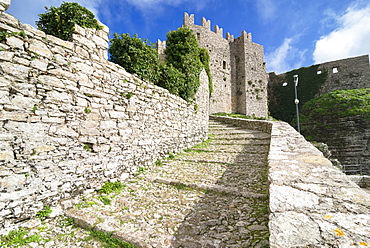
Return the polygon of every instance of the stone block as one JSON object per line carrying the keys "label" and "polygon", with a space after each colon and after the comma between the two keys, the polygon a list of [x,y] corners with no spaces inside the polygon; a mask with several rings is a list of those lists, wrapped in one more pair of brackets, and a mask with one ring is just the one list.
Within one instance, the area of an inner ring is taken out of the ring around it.
{"label": "stone block", "polygon": [[273,219],[269,223],[270,235],[270,247],[303,247],[315,245],[319,245],[321,238],[319,226],[308,216],[302,213],[290,212],[286,212],[282,213],[275,213]]}
{"label": "stone block", "polygon": [[24,48],[24,44],[23,40],[20,39],[14,36],[12,36],[6,39],[6,44],[13,48],[15,48],[23,50]]}
{"label": "stone block", "polygon": [[117,128],[117,122],[115,121],[102,121],[100,124],[100,128],[103,129],[113,129]]}
{"label": "stone block", "polygon": [[10,103],[9,96],[9,92],[7,91],[0,91],[0,104],[6,104]]}
{"label": "stone block", "polygon": [[0,51],[0,60],[9,61],[11,61],[14,56],[14,52]]}
{"label": "stone block", "polygon": [[10,161],[14,159],[14,153],[13,151],[9,149],[10,150],[0,150],[0,161]]}
{"label": "stone block", "polygon": [[18,108],[23,110],[27,110],[30,112],[33,110],[34,106],[38,104],[39,102],[39,100],[30,97],[26,97],[19,95],[15,95],[11,100],[11,104],[18,107]]}
{"label": "stone block", "polygon": [[2,62],[0,65],[5,74],[9,74],[19,79],[24,79],[28,78],[28,75],[30,68],[23,65],[15,64],[8,62]]}
{"label": "stone block", "polygon": [[53,54],[47,46],[43,42],[33,39],[30,42],[28,49],[28,51],[32,52],[36,54],[50,59],[51,57],[52,59]]}
{"label": "stone block", "polygon": [[0,11],[3,12],[9,8],[11,3],[11,0],[0,0]]}
{"label": "stone block", "polygon": [[65,86],[62,81],[62,80],[52,76],[44,75],[40,75],[38,79],[38,82],[48,85],[60,88],[65,88]]}

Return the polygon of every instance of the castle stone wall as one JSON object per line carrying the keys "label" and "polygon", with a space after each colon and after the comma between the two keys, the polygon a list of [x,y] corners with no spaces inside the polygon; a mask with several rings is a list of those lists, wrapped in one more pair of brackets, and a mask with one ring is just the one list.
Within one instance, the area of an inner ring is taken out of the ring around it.
{"label": "castle stone wall", "polygon": [[207,49],[210,55],[210,66],[214,88],[210,98],[210,113],[223,112],[232,113],[231,92],[231,78],[230,49],[229,42],[222,37],[222,33],[216,33],[210,30],[210,21],[207,21],[204,17],[202,20],[202,26],[196,25],[194,23],[194,15],[189,16],[185,12],[184,24],[194,31],[198,39],[199,46]]}
{"label": "castle stone wall", "polygon": [[[208,129],[208,81],[205,71],[201,75],[201,85],[197,95],[197,103],[190,104],[165,90],[126,72],[122,67],[107,61],[108,31],[106,27],[99,31],[77,27],[72,42],[64,41],[35,29],[29,25],[19,23],[17,19],[5,13],[0,13],[0,28],[4,31],[17,32],[0,43],[0,212],[0,229],[4,230],[14,223],[22,224],[22,221],[33,216],[46,205],[60,204],[65,208],[72,207],[70,198],[75,195],[99,188],[107,180],[122,180],[136,173],[138,168],[153,165],[156,160],[200,142],[206,138]],[[21,35],[21,31],[25,31],[26,38]]]}
{"label": "castle stone wall", "polygon": [[318,74],[320,71],[327,70],[328,74],[326,82],[320,87],[319,96],[329,92],[341,89],[355,89],[366,88],[370,87],[370,76],[369,55],[362,56],[344,59],[320,64]]}
{"label": "castle stone wall", "polygon": [[267,93],[268,77],[265,66],[263,46],[252,42],[252,36],[243,31],[241,36],[234,41],[231,46],[232,48],[232,55],[234,58],[234,67],[236,78],[232,81],[235,81],[235,91],[233,95],[235,96],[237,100],[236,112],[242,113],[250,116],[265,117],[268,115],[267,98]]}
{"label": "castle stone wall", "polygon": [[223,29],[216,25],[213,32],[210,28],[212,26],[210,21],[202,17],[202,25],[194,25],[194,15],[189,16],[186,12],[184,15],[184,25],[193,30],[197,37],[200,47],[206,48],[210,54],[211,62],[210,60],[214,90],[210,98],[210,113],[223,112],[236,112],[252,116],[267,117],[268,113],[267,104],[267,90],[268,78],[266,71],[264,60],[264,54],[262,46],[252,42],[252,34],[247,34],[244,30],[240,37],[236,39],[228,33],[226,35],[226,40],[223,36]]}

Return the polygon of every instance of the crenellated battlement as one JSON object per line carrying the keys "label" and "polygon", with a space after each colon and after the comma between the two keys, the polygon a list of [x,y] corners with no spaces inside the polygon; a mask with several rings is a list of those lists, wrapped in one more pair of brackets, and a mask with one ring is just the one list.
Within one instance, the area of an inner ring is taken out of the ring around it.
{"label": "crenellated battlement", "polygon": [[[184,12],[184,16],[183,23],[184,26],[194,27],[195,26],[204,28],[206,30],[211,31],[223,38],[223,28],[221,28],[217,25],[215,25],[213,31],[211,29],[211,21],[206,19],[205,17],[202,17],[201,21],[201,25],[196,25],[194,21],[194,14],[189,15],[188,13]],[[247,32],[243,30],[240,37],[237,37],[247,41],[252,41],[252,34]],[[230,35],[230,33],[226,33],[226,40],[233,42],[235,39],[233,35]]]}

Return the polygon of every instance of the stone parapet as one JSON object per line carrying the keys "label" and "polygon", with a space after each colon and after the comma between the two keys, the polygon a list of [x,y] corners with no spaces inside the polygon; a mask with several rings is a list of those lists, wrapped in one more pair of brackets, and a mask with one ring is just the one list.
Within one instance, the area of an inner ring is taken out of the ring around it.
{"label": "stone parapet", "polygon": [[0,12],[4,12],[5,11],[10,7],[11,1],[12,0],[0,0]]}
{"label": "stone parapet", "polygon": [[271,137],[270,150],[268,158],[269,166],[269,201],[270,215],[269,219],[270,239],[270,247],[280,248],[287,247],[364,247],[370,244],[370,195],[362,189],[324,157],[321,152],[308,142],[287,123],[248,120],[225,117],[218,117],[212,116],[211,119],[221,120],[234,125],[255,126],[259,129],[271,128]]}

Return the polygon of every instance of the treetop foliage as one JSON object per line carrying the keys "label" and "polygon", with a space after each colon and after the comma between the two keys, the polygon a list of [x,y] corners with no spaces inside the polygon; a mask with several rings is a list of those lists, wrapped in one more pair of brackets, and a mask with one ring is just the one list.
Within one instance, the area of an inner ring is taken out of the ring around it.
{"label": "treetop foliage", "polygon": [[102,29],[102,27],[95,18],[94,14],[86,8],[81,6],[77,3],[68,2],[64,2],[58,7],[45,7],[47,13],[39,14],[39,20],[35,22],[39,29],[47,34],[53,35],[60,38],[64,40],[70,40],[71,38],[76,24],[82,27],[87,28]]}
{"label": "treetop foliage", "polygon": [[114,38],[110,40],[111,44],[109,48],[109,52],[111,56],[110,61],[118,64],[125,68],[128,72],[132,73],[136,73],[140,78],[148,80],[156,84],[158,82],[159,74],[159,61],[157,51],[153,48],[153,44],[147,40],[143,40],[139,38],[135,34],[132,38],[129,34],[123,34],[119,35],[115,32]]}

